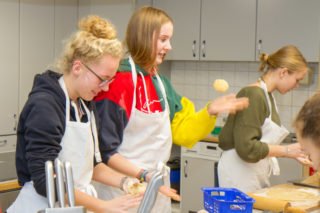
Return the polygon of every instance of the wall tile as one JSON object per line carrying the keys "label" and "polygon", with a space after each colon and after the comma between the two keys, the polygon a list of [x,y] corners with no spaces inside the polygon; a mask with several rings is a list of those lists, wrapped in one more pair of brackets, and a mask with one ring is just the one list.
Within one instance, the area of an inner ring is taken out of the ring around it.
{"label": "wall tile", "polygon": [[222,69],[222,62],[208,62],[209,64],[209,70],[217,71],[221,71]]}
{"label": "wall tile", "polygon": [[192,100],[196,99],[197,98],[196,93],[196,89],[195,85],[185,85],[184,89],[185,93],[185,96]]}
{"label": "wall tile", "polygon": [[207,71],[197,71],[196,76],[195,80],[194,78],[196,84],[199,85],[204,85],[208,86],[209,82],[209,72]]}
{"label": "wall tile", "polygon": [[297,90],[293,90],[292,93],[292,106],[299,107],[303,106],[303,105],[308,98],[309,96],[309,92],[307,91]]}
{"label": "wall tile", "polygon": [[195,87],[195,94],[197,99],[202,100],[208,100],[209,98],[209,94],[208,85],[202,86],[204,85],[198,85],[196,86]]}
{"label": "wall tile", "polygon": [[182,84],[186,82],[185,77],[185,71],[183,70],[172,70],[171,73],[171,82],[174,84]]}
{"label": "wall tile", "polygon": [[235,65],[235,71],[240,72],[248,72],[249,70],[249,62],[236,62]]}
{"label": "wall tile", "polygon": [[286,106],[291,107],[292,105],[292,91],[290,91],[285,94],[280,94],[279,92],[275,91],[274,94],[274,96],[276,100],[278,106]]}
{"label": "wall tile", "polygon": [[171,66],[172,70],[185,70],[185,62],[183,61],[172,61],[172,62]]}
{"label": "wall tile", "polygon": [[198,71],[196,70],[188,70],[188,68],[185,72],[185,83],[188,84],[192,84],[192,85],[196,84],[196,80],[195,82],[196,76]]}
{"label": "wall tile", "polygon": [[249,80],[249,72],[247,71],[236,71],[232,74],[234,74],[234,81],[233,86],[236,86],[243,87],[249,84],[250,83]]}

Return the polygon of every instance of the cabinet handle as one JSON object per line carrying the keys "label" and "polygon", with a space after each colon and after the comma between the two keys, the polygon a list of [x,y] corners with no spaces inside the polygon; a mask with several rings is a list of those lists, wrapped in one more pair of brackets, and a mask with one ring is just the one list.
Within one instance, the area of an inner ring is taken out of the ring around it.
{"label": "cabinet handle", "polygon": [[258,61],[261,53],[262,47],[262,41],[260,38],[258,41],[258,49],[257,47],[258,53],[258,57],[257,55]]}
{"label": "cabinet handle", "polygon": [[217,148],[218,147],[212,146],[207,146],[207,149],[216,150]]}
{"label": "cabinet handle", "polygon": [[18,115],[14,114],[14,126],[13,130],[16,131],[17,129],[17,122],[18,124],[17,120],[17,116]]}
{"label": "cabinet handle", "polygon": [[193,57],[196,57],[196,40],[194,40],[192,45],[192,49]]}
{"label": "cabinet handle", "polygon": [[188,175],[187,174],[187,170],[188,162],[189,161],[185,160],[184,167],[184,176],[186,179]]}
{"label": "cabinet handle", "polygon": [[206,40],[204,40],[203,39],[201,48],[202,50],[202,57],[205,58],[206,56],[206,47],[205,49],[206,45]]}
{"label": "cabinet handle", "polygon": [[6,140],[1,140],[0,143],[0,147],[2,147],[6,145],[7,144],[7,140],[5,139]]}

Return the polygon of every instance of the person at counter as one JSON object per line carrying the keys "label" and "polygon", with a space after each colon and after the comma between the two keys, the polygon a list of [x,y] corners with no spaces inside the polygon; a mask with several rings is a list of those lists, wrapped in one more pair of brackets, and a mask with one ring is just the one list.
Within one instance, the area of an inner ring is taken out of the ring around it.
{"label": "person at counter", "polygon": [[90,183],[92,179],[107,184],[118,187],[128,178],[112,170],[102,163],[97,141],[96,112],[92,100],[101,90],[107,91],[114,77],[123,53],[121,42],[116,37],[116,32],[111,23],[97,16],[89,16],[79,21],[79,30],[69,39],[62,56],[57,64],[57,68],[62,74],[49,70],[41,74],[36,75],[32,90],[20,115],[17,135],[16,166],[19,184],[23,186],[17,198],[7,211],[8,213],[35,212],[48,207],[48,201],[46,197],[46,187],[45,162],[59,158],[62,162],[68,161],[72,164],[75,187],[75,204],[83,206],[88,210],[96,212],[126,212],[130,208],[139,204],[141,196],[126,195],[107,201],[96,198],[96,192]]}
{"label": "person at counter", "polygon": [[298,143],[287,145],[279,145],[289,133],[287,129],[281,124],[276,103],[272,93],[277,90],[280,94],[284,94],[297,87],[308,71],[307,62],[299,50],[295,46],[289,45],[281,48],[272,54],[263,53],[260,57],[260,69],[263,73],[257,82],[241,89],[236,97],[248,97],[250,104],[248,108],[234,115],[229,115],[226,123],[222,129],[219,138],[219,146],[223,151],[221,158],[218,165],[218,171],[219,185],[222,187],[233,187],[245,192],[251,192],[269,186],[269,175],[279,175],[280,169],[276,157],[282,157],[293,158],[305,164],[305,154]]}
{"label": "person at counter", "polygon": [[319,142],[320,136],[320,93],[318,92],[308,99],[300,110],[295,120],[293,125],[295,129],[298,142],[300,143],[302,148],[310,158],[312,163],[312,167],[316,170],[320,171],[320,140]]}
{"label": "person at counter", "polygon": [[[160,191],[167,196],[159,194],[152,212],[171,213],[170,196],[174,199],[179,199],[175,191],[171,190],[169,184],[169,171],[165,165],[170,157],[172,142],[176,144],[191,147],[198,141],[208,135],[213,128],[216,120],[216,116],[221,112],[229,112],[233,113],[248,106],[248,98],[237,98],[233,95],[224,96],[211,101],[200,111],[196,112],[193,103],[188,99],[176,93],[169,80],[159,73],[158,67],[163,61],[166,55],[172,48],[170,42],[173,32],[173,20],[163,11],[153,7],[142,7],[134,13],[128,23],[125,41],[129,57],[122,60],[114,81],[108,91],[102,91],[95,99],[97,108],[101,122],[101,149],[103,161],[116,170],[127,175],[139,178],[142,182],[150,179],[152,170],[158,169],[164,171],[166,187],[161,187]],[[99,186],[98,194],[102,198],[110,198],[124,193],[117,189]]]}

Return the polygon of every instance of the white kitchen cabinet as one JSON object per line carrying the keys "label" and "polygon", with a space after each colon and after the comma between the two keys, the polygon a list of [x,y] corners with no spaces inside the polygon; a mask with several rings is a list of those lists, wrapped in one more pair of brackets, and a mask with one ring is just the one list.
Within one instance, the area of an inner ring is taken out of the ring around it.
{"label": "white kitchen cabinet", "polygon": [[296,45],[301,51],[308,61],[318,62],[319,58],[319,41],[320,35],[319,30],[320,12],[319,14],[320,4],[320,0],[310,0],[306,1],[298,0],[258,0],[257,25],[257,58],[260,52],[272,53],[281,47],[288,44]]}
{"label": "white kitchen cabinet", "polygon": [[181,170],[180,193],[182,198],[181,205],[181,212],[183,213],[196,212],[204,208],[203,201],[203,193],[201,189],[203,187],[212,187],[217,186],[217,177],[216,170],[218,160],[221,154],[221,151],[218,147],[218,143],[199,142],[192,149],[187,149],[182,147],[181,154]]}
{"label": "white kitchen cabinet", "polygon": [[56,56],[59,56],[63,46],[62,42],[69,37],[71,33],[77,29],[78,16],[78,4],[77,0],[70,0],[66,1],[60,0],[20,0],[20,78],[19,87],[20,91],[19,104],[21,110],[25,103],[31,90],[35,74],[43,72],[54,64]]}
{"label": "white kitchen cabinet", "polygon": [[174,32],[172,40],[173,50],[168,54],[168,59],[177,60],[208,60],[231,61],[251,61],[255,60],[255,36],[256,14],[256,0],[249,0],[245,1],[239,0],[229,0],[225,1],[213,0],[201,0],[197,1],[191,0],[155,0],[154,5],[166,11],[172,18],[174,22]]}
{"label": "white kitchen cabinet", "polygon": [[0,83],[1,87],[0,92],[1,107],[0,114],[0,135],[4,135],[15,134],[16,130],[16,126],[18,110],[18,96],[19,62],[19,0],[0,0],[0,25],[1,29],[0,38],[0,45],[2,49],[0,52],[1,63],[0,74]]}
{"label": "white kitchen cabinet", "polygon": [[81,18],[85,16],[93,14],[98,15],[111,21],[115,26],[117,30],[119,39],[122,40],[125,38],[126,27],[131,16],[135,8],[135,1],[131,0],[79,0],[79,17]]}
{"label": "white kitchen cabinet", "polygon": [[20,100],[19,104],[21,110],[24,105],[29,93],[31,90],[35,74],[44,72],[48,65],[53,62],[54,56],[54,0],[20,0]]}
{"label": "white kitchen cabinet", "polygon": [[59,57],[63,49],[64,45],[64,41],[70,37],[72,33],[74,33],[78,28],[78,0],[55,0],[54,22],[54,45],[55,49],[54,54],[55,58]]}

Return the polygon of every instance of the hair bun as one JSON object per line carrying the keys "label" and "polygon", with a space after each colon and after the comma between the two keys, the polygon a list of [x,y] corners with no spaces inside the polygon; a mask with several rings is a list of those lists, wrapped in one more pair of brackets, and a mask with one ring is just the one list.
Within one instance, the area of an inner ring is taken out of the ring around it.
{"label": "hair bun", "polygon": [[113,25],[108,21],[98,16],[93,15],[83,18],[79,23],[79,29],[87,32],[92,34],[93,35],[98,38],[111,39],[115,39],[117,35],[116,31]]}
{"label": "hair bun", "polygon": [[262,53],[259,58],[261,62],[267,62],[267,61],[269,57],[269,55],[265,53]]}

